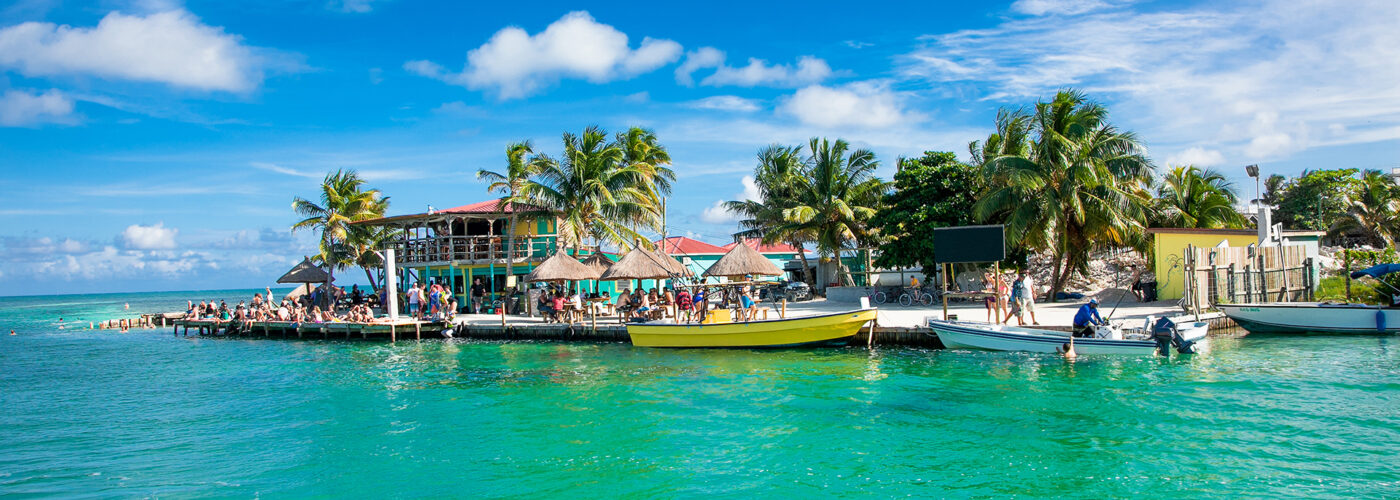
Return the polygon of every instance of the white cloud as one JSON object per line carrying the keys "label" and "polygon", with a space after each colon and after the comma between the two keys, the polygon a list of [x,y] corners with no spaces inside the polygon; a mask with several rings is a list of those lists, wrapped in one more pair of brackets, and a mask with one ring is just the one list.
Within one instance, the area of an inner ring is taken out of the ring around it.
{"label": "white cloud", "polygon": [[762,59],[750,58],[746,66],[735,67],[725,64],[725,53],[712,47],[703,47],[697,50],[689,52],[685,60],[676,70],[676,81],[688,87],[694,84],[694,73],[702,69],[715,68],[713,73],[701,80],[700,84],[707,86],[735,86],[748,87],[761,86],[784,87],[796,87],[822,82],[834,74],[829,65],[822,59],[812,56],[801,56],[795,65],[779,64],[770,65]]}
{"label": "white cloud", "polygon": [[0,126],[29,126],[45,123],[73,123],[74,100],[57,90],[50,90],[40,94],[32,94],[17,90],[7,90],[0,97]]}
{"label": "white cloud", "polygon": [[93,75],[105,78],[159,82],[175,86],[204,90],[245,92],[260,86],[266,62],[238,37],[224,32],[223,28],[203,24],[195,15],[183,10],[174,10],[141,16],[110,12],[94,27],[76,27],[39,22],[27,22],[0,30],[0,66],[13,68],[27,76]]}
{"label": "white cloud", "polygon": [[161,222],[151,226],[135,225],[128,226],[120,235],[119,239],[125,248],[137,250],[160,250],[176,248],[175,240],[178,230],[173,228],[165,228]]}
{"label": "white cloud", "polygon": [[305,172],[271,163],[267,162],[248,162],[251,167],[258,169],[282,174],[292,176],[318,179],[323,177],[317,174]]}
{"label": "white cloud", "polygon": [[917,116],[904,110],[901,96],[880,84],[868,82],[859,82],[840,87],[830,87],[814,85],[800,89],[779,106],[779,111],[797,118],[801,123],[822,127],[884,128],[917,120]]}
{"label": "white cloud", "polygon": [[493,92],[501,99],[520,98],[532,94],[562,78],[577,78],[599,83],[628,78],[651,71],[677,60],[683,51],[681,45],[671,40],[644,38],[636,49],[630,48],[628,36],[609,25],[598,23],[587,12],[577,11],[565,15],[538,34],[531,35],[519,27],[507,27],[495,33],[487,43],[468,52],[466,65],[461,73],[449,73],[440,65],[427,61],[409,61],[404,66],[407,71],[473,89]]}
{"label": "white cloud", "polygon": [[350,13],[370,13],[373,9],[373,5],[378,0],[331,0],[327,5],[328,9]]}
{"label": "white cloud", "polygon": [[[703,210],[700,216],[701,221],[712,224],[724,224],[736,222],[741,219],[739,215],[728,210],[724,205],[725,200],[720,200]],[[734,196],[739,200],[761,201],[762,197],[754,177],[747,175],[741,178],[742,191]]]}
{"label": "white cloud", "polygon": [[721,95],[719,96],[713,96],[690,102],[689,106],[693,108],[718,110],[727,111],[750,112],[760,109],[759,101],[730,95]]}
{"label": "white cloud", "polygon": [[1016,0],[1011,6],[1012,10],[1019,13],[1035,16],[1052,15],[1076,15],[1107,7],[1108,3],[1101,0]]}
{"label": "white cloud", "polygon": [[725,53],[713,47],[702,47],[696,50],[688,52],[684,61],[675,71],[676,82],[686,86],[693,86],[694,82],[692,74],[696,71],[705,68],[713,68],[722,65],[725,59]]}
{"label": "white cloud", "polygon": [[1323,3],[1266,0],[1256,3],[1210,3],[1176,9],[1135,12],[1112,8],[1077,16],[1017,18],[988,29],[968,30],[924,37],[925,46],[903,57],[900,72],[906,78],[924,80],[961,93],[1013,104],[1025,104],[1066,87],[1077,87],[1110,104],[1115,124],[1135,131],[1156,149],[1182,151],[1195,147],[1215,149],[1228,161],[1244,162],[1280,158],[1311,148],[1400,139],[1400,31],[1393,26],[1400,17],[1400,3],[1389,1],[1360,1],[1341,8]]}
{"label": "white cloud", "polygon": [[701,85],[712,86],[724,86],[729,85],[746,87],[761,86],[794,87],[822,82],[833,74],[832,70],[824,60],[811,56],[801,56],[795,67],[787,65],[769,65],[761,59],[750,58],[746,66],[737,68],[726,65],[719,66],[715,72],[701,81]]}
{"label": "white cloud", "polygon": [[1219,165],[1225,162],[1223,154],[1217,150],[1198,147],[1192,147],[1178,153],[1168,156],[1166,164],[1171,166],[1186,165],[1191,165],[1199,167],[1207,167]]}

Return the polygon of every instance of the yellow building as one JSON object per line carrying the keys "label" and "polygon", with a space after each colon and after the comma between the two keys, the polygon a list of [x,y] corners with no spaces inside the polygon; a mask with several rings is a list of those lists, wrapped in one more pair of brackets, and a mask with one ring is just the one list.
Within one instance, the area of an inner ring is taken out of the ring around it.
{"label": "yellow building", "polygon": [[[1188,246],[1201,247],[1214,247],[1222,245],[1230,247],[1246,247],[1259,243],[1259,232],[1250,229],[1149,228],[1146,232],[1152,236],[1153,270],[1156,276],[1158,300],[1180,299],[1184,293],[1184,275],[1185,255]],[[1306,254],[1317,262],[1318,241],[1325,233],[1318,231],[1283,231],[1282,236],[1286,245],[1303,245],[1307,247]]]}

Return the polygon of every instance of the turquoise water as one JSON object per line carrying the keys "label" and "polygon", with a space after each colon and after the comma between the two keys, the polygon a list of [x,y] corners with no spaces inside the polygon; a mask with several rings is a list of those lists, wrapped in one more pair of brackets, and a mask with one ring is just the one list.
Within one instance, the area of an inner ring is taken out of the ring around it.
{"label": "turquoise water", "polygon": [[1053,356],[887,348],[777,351],[637,349],[623,344],[290,341],[172,337],[168,331],[117,332],[58,329],[51,324],[56,311],[83,318],[116,307],[179,308],[187,294],[0,299],[0,327],[19,334],[0,338],[0,494],[48,496],[353,496],[357,497],[514,496],[650,497],[839,495],[1004,496],[1395,497],[1400,486],[1400,337],[1220,337],[1207,354],[1169,359],[1088,357],[1070,363]]}

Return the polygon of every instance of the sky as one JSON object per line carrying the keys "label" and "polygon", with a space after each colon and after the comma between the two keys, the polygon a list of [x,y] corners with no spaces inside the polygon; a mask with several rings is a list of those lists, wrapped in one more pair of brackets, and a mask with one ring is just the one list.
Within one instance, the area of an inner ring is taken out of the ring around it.
{"label": "sky", "polygon": [[[1308,2],[1304,1],[1170,2],[1100,0],[1017,0],[1013,2],[910,2],[904,6],[805,1],[800,7],[764,2],[477,3],[382,0],[192,2],[19,0],[0,7],[0,295],[264,287],[314,248],[314,234],[291,232],[293,196],[315,197],[320,178],[336,169],[354,169],[391,199],[391,214],[416,213],[490,199],[474,171],[503,168],[506,143],[529,139],[540,152],[558,155],[561,134],[596,125],[614,133],[632,125],[652,128],[670,152],[680,179],[668,203],[668,233],[724,244],[736,225],[718,202],[755,197],[750,175],[758,149],[771,144],[803,145],[811,137],[842,138],[875,152],[888,179],[898,158],[936,149],[967,157],[967,143],[987,137],[998,109],[1028,106],[1070,86],[1108,106],[1113,124],[1138,134],[1158,168],[1185,163],[1220,169],[1251,199],[1254,186],[1242,167],[1258,163],[1266,174],[1295,175],[1308,168],[1400,168],[1400,3],[1389,1]],[[350,270],[345,283],[363,282],[363,272]]]}

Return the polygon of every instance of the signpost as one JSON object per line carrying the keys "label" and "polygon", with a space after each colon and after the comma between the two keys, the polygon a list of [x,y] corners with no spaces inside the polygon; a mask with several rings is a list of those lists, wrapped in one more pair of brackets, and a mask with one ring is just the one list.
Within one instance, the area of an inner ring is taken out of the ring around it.
{"label": "signpost", "polygon": [[[959,263],[975,263],[994,262],[993,296],[999,298],[996,286],[1000,281],[999,262],[1005,259],[1005,237],[1003,225],[981,225],[943,228],[934,229],[935,261],[944,277],[940,280],[943,300],[943,319],[948,320],[948,284],[950,264]],[[994,300],[997,323],[1002,319],[1000,301]]]}

